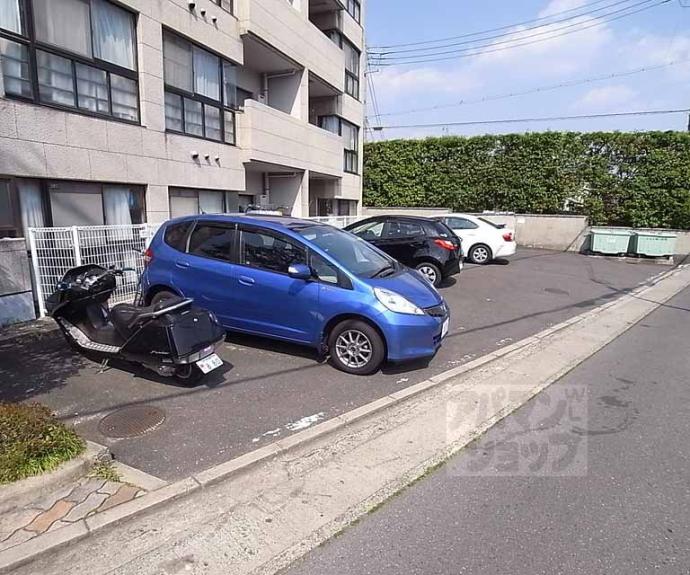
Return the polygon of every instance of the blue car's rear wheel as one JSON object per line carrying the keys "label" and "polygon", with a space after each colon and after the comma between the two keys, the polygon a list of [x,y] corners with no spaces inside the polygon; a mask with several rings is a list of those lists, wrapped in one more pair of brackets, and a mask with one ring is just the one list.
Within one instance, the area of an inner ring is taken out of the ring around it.
{"label": "blue car's rear wheel", "polygon": [[352,319],[343,321],[335,326],[329,337],[328,344],[331,360],[335,367],[345,372],[358,375],[367,375],[376,371],[382,363],[385,357],[385,348],[383,340],[377,330],[364,321]]}

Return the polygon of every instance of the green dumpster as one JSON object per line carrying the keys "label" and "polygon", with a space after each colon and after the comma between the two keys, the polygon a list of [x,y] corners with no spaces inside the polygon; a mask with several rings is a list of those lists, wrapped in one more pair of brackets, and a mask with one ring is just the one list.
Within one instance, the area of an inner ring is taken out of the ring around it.
{"label": "green dumpster", "polygon": [[628,230],[604,229],[593,229],[591,232],[591,239],[590,250],[595,253],[610,254],[616,255],[628,253],[630,240],[632,232]]}
{"label": "green dumpster", "polygon": [[632,244],[632,252],[639,255],[652,256],[670,256],[674,254],[676,240],[677,236],[675,234],[667,232],[654,232],[638,231],[634,233]]}

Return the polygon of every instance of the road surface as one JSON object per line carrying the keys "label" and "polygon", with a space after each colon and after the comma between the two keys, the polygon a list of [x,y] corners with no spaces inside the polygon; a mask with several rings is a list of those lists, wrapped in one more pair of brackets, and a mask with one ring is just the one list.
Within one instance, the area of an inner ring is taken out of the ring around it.
{"label": "road surface", "polygon": [[[642,574],[687,575],[690,571],[690,357],[690,289],[687,289],[520,409],[442,467],[288,570],[288,575],[413,575],[431,575]],[[550,455],[544,463],[538,459],[549,438],[560,434],[573,440],[575,455],[564,462]],[[556,409],[562,399],[571,412]]]}

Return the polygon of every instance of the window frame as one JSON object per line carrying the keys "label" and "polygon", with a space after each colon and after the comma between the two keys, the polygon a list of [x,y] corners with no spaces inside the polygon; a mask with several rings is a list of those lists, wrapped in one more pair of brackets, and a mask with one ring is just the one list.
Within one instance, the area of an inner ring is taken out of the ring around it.
{"label": "window frame", "polygon": [[[353,149],[348,147],[347,143],[344,139],[344,163],[343,168],[344,172],[352,174],[359,175],[359,147],[360,127],[353,123],[341,118],[340,124],[341,136],[343,135],[343,123],[347,123],[351,127],[356,129],[356,139],[355,137],[356,147]],[[353,170],[348,169],[348,158],[352,162],[355,167]]]}
{"label": "window frame", "polygon": [[[445,219],[444,223],[452,230],[454,229],[465,230],[472,230],[480,228],[476,223],[468,219],[458,216],[450,216]],[[471,224],[469,227],[455,227],[451,224],[451,220],[459,220]]]}
{"label": "window frame", "polygon": [[[359,101],[360,101],[361,91],[361,83],[360,79],[361,73],[361,59],[362,53],[356,46],[341,34],[341,47],[345,56],[345,78],[344,87],[345,93]],[[350,49],[357,54],[358,58],[357,71],[355,72],[348,68],[348,60],[346,48]],[[356,89],[348,90],[348,80],[356,85]]]}
{"label": "window frame", "polygon": [[10,225],[4,225],[0,224],[0,238],[19,238],[25,235],[22,224],[19,195],[12,179],[6,178],[0,178],[0,186],[6,186],[7,196],[10,208]]}
{"label": "window frame", "polygon": [[[168,28],[163,26],[163,39],[166,34],[180,38],[191,45],[192,49],[195,47],[212,55],[218,59],[219,97],[218,101],[204,95],[194,92],[194,58],[192,57],[191,65],[192,81],[192,92],[167,83],[164,76],[164,110],[165,108],[165,95],[169,93],[179,97],[181,104],[180,108],[181,112],[182,130],[173,129],[168,126],[166,120],[165,131],[171,133],[233,146],[237,146],[237,132],[236,113],[238,108],[225,103],[224,84],[225,78],[224,63],[237,67],[236,63]],[[202,135],[185,132],[185,99],[201,103],[201,115]],[[213,107],[220,110],[220,139],[211,138],[206,136],[206,106]],[[226,128],[225,124],[226,114],[231,114],[233,127],[232,142],[226,141]],[[166,57],[163,53],[164,63]]]}
{"label": "window frame", "polygon": [[357,0],[345,0],[346,4],[346,12],[359,24],[361,24],[361,3]]}
{"label": "window frame", "polygon": [[[326,114],[317,116],[317,124],[319,128],[342,137],[343,137],[343,123],[347,124],[357,130],[356,145],[354,149],[348,147],[344,140],[344,155],[343,172],[359,175],[359,143],[360,127],[336,114]],[[322,126],[322,119],[333,117],[338,120],[338,132],[336,133]],[[348,157],[355,167],[354,171],[347,169],[348,163]]]}
{"label": "window frame", "polygon": [[[215,4],[228,13],[234,15],[235,13],[235,4],[234,0],[210,0]],[[229,3],[230,8],[225,7]]]}
{"label": "window frame", "polygon": [[[168,189],[168,207],[170,212],[172,212],[171,207],[171,198],[176,197],[188,197],[177,193],[180,192],[191,192],[196,194],[197,206],[197,210],[200,210],[199,201],[199,192],[210,192],[220,194],[222,195],[223,207],[223,212],[218,213],[217,215],[227,214],[228,207],[227,194],[234,192],[231,190],[205,189],[206,188],[192,188],[180,186],[170,186]],[[189,214],[186,216],[179,216],[181,217],[196,216],[213,215],[208,213],[204,214],[198,211],[196,214]]]}
{"label": "window frame", "polygon": [[[237,264],[236,255],[239,242],[239,230],[236,222],[227,222],[198,219],[193,221],[193,225],[188,229],[185,244],[185,249],[184,253],[190,256],[197,257],[216,262],[233,265]],[[203,225],[218,228],[224,228],[234,232],[230,246],[227,260],[191,252],[191,244],[192,238],[197,229]]]}
{"label": "window frame", "polygon": [[[0,37],[27,47],[28,51],[29,79],[32,92],[32,97],[5,92],[4,97],[77,114],[135,125],[141,125],[141,88],[139,78],[137,29],[139,15],[121,4],[106,0],[106,2],[126,12],[132,17],[133,35],[133,59],[135,66],[133,70],[99,59],[94,56],[90,58],[54,45],[38,40],[36,36],[33,0],[19,0],[22,32],[16,33],[0,28]],[[70,61],[74,101],[74,106],[44,101],[40,97],[38,73],[38,51],[63,58]],[[78,63],[105,72],[108,95],[108,114],[79,107],[79,97],[77,71]],[[113,116],[113,104],[111,78],[112,74],[123,77],[134,82],[136,86],[136,120]],[[80,0],[89,5],[89,20],[91,35],[91,43],[93,53],[93,24],[91,0]]]}
{"label": "window frame", "polygon": [[237,225],[236,246],[234,257],[235,264],[248,269],[290,277],[288,273],[265,268],[252,266],[244,263],[242,258],[243,236],[243,232],[259,233],[286,242],[303,251],[305,256],[304,261],[305,265],[309,265],[309,247],[305,244],[286,234],[266,228],[243,223]]}

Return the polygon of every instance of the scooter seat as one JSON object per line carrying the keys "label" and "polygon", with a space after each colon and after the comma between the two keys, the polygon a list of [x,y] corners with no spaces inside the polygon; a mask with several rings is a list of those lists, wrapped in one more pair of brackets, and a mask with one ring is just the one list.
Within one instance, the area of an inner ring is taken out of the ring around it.
{"label": "scooter seat", "polygon": [[185,298],[175,296],[160,301],[154,305],[146,306],[137,306],[125,303],[121,303],[114,306],[110,311],[110,320],[120,335],[126,338],[130,337],[136,329],[136,321],[139,317],[164,310],[166,308],[175,306],[185,301]]}

